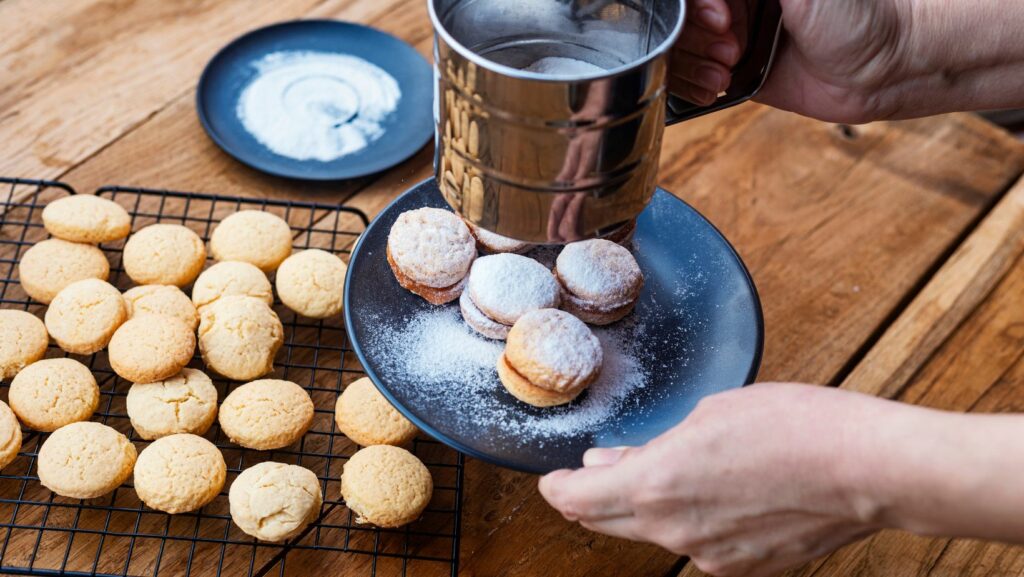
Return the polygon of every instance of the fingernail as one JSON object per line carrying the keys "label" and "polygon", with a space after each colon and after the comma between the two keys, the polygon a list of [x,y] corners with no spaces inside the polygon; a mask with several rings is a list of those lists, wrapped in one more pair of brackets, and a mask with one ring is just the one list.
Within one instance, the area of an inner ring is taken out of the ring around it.
{"label": "fingernail", "polygon": [[593,448],[586,451],[583,456],[583,464],[585,467],[596,466],[604,466],[614,464],[620,460],[625,451],[626,447],[620,447],[616,448]]}
{"label": "fingernail", "polygon": [[725,83],[725,77],[719,69],[709,66],[700,66],[697,70],[695,79],[698,84],[712,92],[716,93],[724,87]]}
{"label": "fingernail", "polygon": [[706,52],[707,56],[727,66],[731,66],[735,64],[739,58],[739,53],[738,48],[735,44],[728,42],[715,42],[707,47]]}
{"label": "fingernail", "polygon": [[718,31],[723,31],[727,26],[727,22],[725,14],[713,8],[703,8],[698,13],[700,20],[708,27]]}

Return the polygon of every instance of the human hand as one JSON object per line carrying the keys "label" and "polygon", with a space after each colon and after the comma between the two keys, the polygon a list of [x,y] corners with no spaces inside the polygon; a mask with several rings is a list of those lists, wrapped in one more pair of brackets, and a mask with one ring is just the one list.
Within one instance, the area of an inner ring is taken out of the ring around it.
{"label": "human hand", "polygon": [[[855,123],[896,115],[898,106],[894,88],[902,76],[901,68],[909,42],[909,0],[845,0],[839,3],[808,0],[781,0],[784,26],[787,33],[765,84],[755,99],[768,105],[824,120]],[[747,0],[689,0],[687,21],[682,36],[673,49],[669,85],[672,92],[696,104],[709,105],[729,86],[731,69],[739,59],[746,44],[748,4]]]}
{"label": "human hand", "polygon": [[689,555],[697,567],[716,575],[769,575],[811,559],[880,528],[880,507],[860,490],[865,484],[860,479],[863,449],[857,443],[885,412],[901,406],[872,397],[830,388],[789,384],[762,384],[705,398],[684,422],[641,448],[591,450],[585,455],[583,469],[556,471],[542,478],[539,487],[543,496],[568,519],[594,531],[633,540],[652,542],[680,555]]}

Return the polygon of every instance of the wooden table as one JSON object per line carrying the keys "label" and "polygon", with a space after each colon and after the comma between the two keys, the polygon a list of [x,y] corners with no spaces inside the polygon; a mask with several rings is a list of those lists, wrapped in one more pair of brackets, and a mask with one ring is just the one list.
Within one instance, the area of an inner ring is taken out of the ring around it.
{"label": "wooden table", "polygon": [[[1024,264],[1024,184],[1016,183],[1024,170],[1024,146],[997,128],[969,114],[850,128],[826,124],[749,104],[666,131],[660,183],[698,208],[725,232],[749,264],[763,299],[768,336],[761,379],[803,381],[853,389],[924,405],[962,411],[1024,410]],[[212,0],[189,2],[101,0],[54,1],[0,0],[0,175],[60,179],[85,192],[112,183],[261,197],[346,202],[373,215],[404,188],[432,174],[430,148],[385,174],[340,184],[313,185],[269,177],[244,167],[216,148],[201,130],[193,107],[195,86],[202,67],[218,48],[246,30],[285,19],[324,17],[361,21],[398,35],[429,56],[432,35],[423,0]],[[461,566],[464,576],[578,575],[655,576],[698,573],[681,560],[656,548],[596,536],[564,522],[537,495],[534,478],[470,460],[467,466]],[[883,532],[792,573],[796,575],[955,575],[1002,575],[1024,571],[1024,549],[968,541],[919,538],[896,532]],[[346,573],[344,564],[307,554],[288,561],[286,574]]]}

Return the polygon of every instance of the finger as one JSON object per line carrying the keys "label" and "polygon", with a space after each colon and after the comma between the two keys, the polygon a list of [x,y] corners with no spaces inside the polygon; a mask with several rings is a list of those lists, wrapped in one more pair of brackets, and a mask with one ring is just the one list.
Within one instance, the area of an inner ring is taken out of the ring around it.
{"label": "finger", "polygon": [[639,537],[639,530],[636,519],[632,517],[621,517],[609,519],[590,521],[580,521],[580,525],[589,530],[614,537],[636,541],[644,540]]}
{"label": "finger", "polygon": [[672,74],[688,82],[710,91],[717,93],[726,90],[731,80],[731,73],[726,67],[717,62],[704,58],[687,54],[685,58],[677,56],[672,59]]}
{"label": "finger", "polygon": [[611,465],[617,463],[629,447],[624,447],[606,448],[592,448],[586,451],[583,456],[583,463],[584,467]]}
{"label": "finger", "polygon": [[687,7],[692,10],[690,17],[691,21],[711,31],[721,34],[729,30],[732,23],[732,16],[731,11],[724,0],[696,0]]}
{"label": "finger", "polygon": [[573,521],[582,520],[591,521],[632,515],[632,508],[629,502],[628,474],[613,465],[602,467],[591,467],[575,470],[559,470],[542,477],[538,486],[543,497],[567,519]]}
{"label": "finger", "polygon": [[669,81],[670,91],[675,95],[689,102],[702,106],[706,106],[714,103],[717,98],[717,93],[703,88],[682,79],[673,76]]}
{"label": "finger", "polygon": [[580,223],[584,200],[584,193],[574,193],[567,207],[560,225],[559,230],[561,236],[565,241],[574,242],[582,239]]}
{"label": "finger", "polygon": [[559,235],[558,229],[568,201],[565,199],[563,194],[558,194],[552,202],[549,213],[547,228],[547,235],[550,242],[560,242],[563,240]]}
{"label": "finger", "polygon": [[720,34],[698,27],[694,27],[684,33],[673,48],[673,55],[678,55],[681,51],[708,58],[731,68],[737,63],[741,55],[739,42],[736,36],[731,32]]}

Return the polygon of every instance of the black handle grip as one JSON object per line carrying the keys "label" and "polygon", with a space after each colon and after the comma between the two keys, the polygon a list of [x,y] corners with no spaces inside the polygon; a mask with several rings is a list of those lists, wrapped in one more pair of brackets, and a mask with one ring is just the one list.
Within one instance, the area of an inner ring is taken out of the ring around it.
{"label": "black handle grip", "polygon": [[732,80],[729,89],[711,105],[703,106],[696,105],[670,94],[667,105],[666,124],[670,125],[699,116],[733,106],[752,98],[763,84],[769,71],[782,30],[782,12],[779,0],[759,0],[751,15],[751,32],[747,49],[733,70]]}

